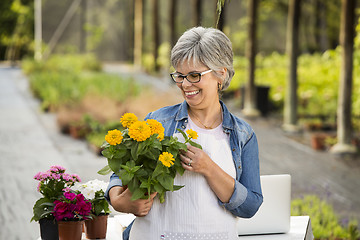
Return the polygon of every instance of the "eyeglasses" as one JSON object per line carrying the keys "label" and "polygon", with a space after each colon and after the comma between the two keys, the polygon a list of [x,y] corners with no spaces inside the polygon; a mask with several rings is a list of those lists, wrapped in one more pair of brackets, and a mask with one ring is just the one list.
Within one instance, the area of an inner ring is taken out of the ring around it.
{"label": "eyeglasses", "polygon": [[201,76],[206,74],[212,71],[212,69],[202,72],[193,72],[186,74],[188,75],[183,75],[179,73],[171,73],[170,75],[173,81],[177,83],[183,83],[183,82],[185,78],[191,83],[196,83],[200,81],[201,80]]}

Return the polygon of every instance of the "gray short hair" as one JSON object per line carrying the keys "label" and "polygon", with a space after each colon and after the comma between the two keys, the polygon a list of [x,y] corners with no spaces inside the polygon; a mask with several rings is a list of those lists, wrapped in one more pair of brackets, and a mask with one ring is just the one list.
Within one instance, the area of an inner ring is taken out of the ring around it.
{"label": "gray short hair", "polygon": [[221,90],[225,90],[229,85],[234,74],[232,45],[230,40],[224,33],[217,29],[200,27],[195,27],[186,31],[178,40],[171,52],[171,62],[173,67],[175,68],[180,64],[182,64],[186,61],[195,65],[200,63],[205,65],[214,71],[218,71],[223,68],[227,68],[227,73],[222,85]]}

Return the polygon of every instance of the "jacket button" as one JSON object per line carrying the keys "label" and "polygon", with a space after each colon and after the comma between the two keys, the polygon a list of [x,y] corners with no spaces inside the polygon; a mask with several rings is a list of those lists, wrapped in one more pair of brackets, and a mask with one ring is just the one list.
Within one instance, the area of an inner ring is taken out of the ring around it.
{"label": "jacket button", "polygon": [[185,129],[185,127],[186,126],[182,125],[182,128]]}
{"label": "jacket button", "polygon": [[232,151],[235,151],[235,148],[233,148]]}
{"label": "jacket button", "polygon": [[185,123],[189,122],[187,121],[189,120],[185,120]]}
{"label": "jacket button", "polygon": [[241,166],[239,166],[238,169],[241,169]]}

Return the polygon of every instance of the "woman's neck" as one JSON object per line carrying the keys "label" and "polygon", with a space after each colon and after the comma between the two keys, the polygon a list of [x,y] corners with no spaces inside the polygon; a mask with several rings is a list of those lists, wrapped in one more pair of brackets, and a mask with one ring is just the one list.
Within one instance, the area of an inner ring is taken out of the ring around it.
{"label": "woman's neck", "polygon": [[202,128],[208,129],[212,129],[218,126],[222,121],[222,113],[221,106],[219,102],[216,103],[218,104],[213,105],[213,106],[201,109],[194,108],[189,106],[188,109],[188,113],[191,118],[195,124]]}

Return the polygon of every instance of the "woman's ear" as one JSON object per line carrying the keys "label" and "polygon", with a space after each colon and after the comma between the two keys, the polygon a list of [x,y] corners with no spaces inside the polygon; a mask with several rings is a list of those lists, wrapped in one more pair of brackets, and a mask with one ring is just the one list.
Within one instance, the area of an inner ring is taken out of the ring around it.
{"label": "woman's ear", "polygon": [[227,68],[222,68],[221,70],[217,71],[222,77],[222,80],[224,80],[226,76],[227,70]]}

